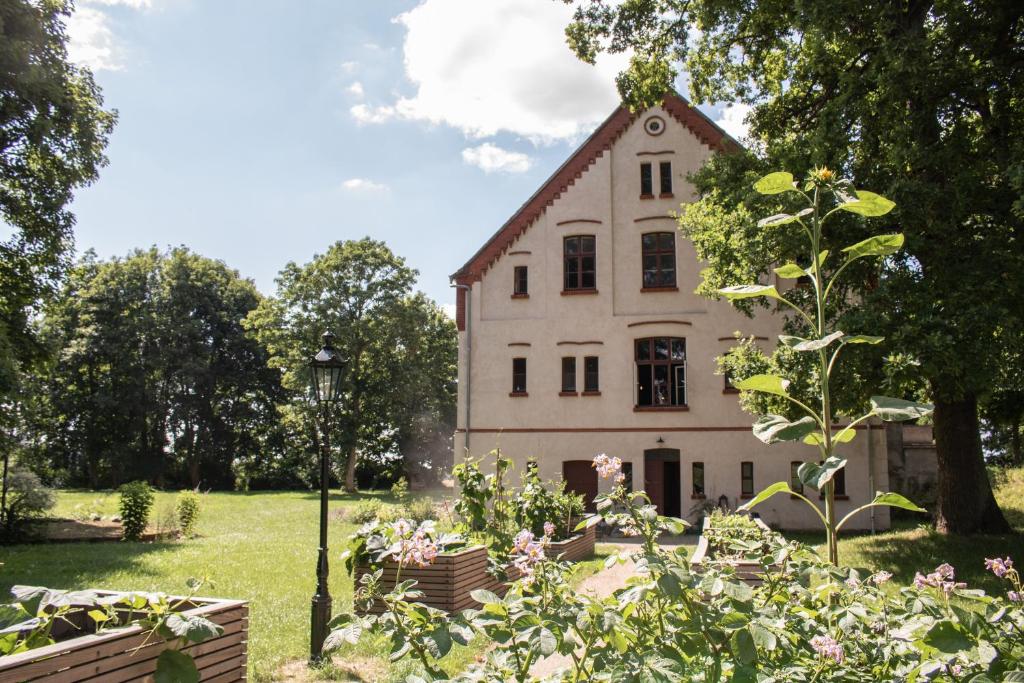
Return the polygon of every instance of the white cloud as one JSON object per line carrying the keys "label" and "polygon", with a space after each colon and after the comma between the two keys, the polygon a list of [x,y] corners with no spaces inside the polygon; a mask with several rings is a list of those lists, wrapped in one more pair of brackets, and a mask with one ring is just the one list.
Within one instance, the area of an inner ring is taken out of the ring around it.
{"label": "white cloud", "polygon": [[119,48],[115,42],[114,35],[109,26],[109,18],[104,12],[87,6],[79,6],[67,20],[68,54],[70,60],[88,67],[94,71],[105,70],[117,71],[124,67]]}
{"label": "white cloud", "polygon": [[384,106],[372,107],[365,104],[359,104],[351,107],[350,112],[354,119],[360,124],[377,124],[385,122],[394,118],[398,115],[394,107],[388,106]]}
{"label": "white cloud", "polygon": [[513,173],[521,173],[526,171],[531,167],[532,161],[526,154],[506,150],[488,142],[475,147],[462,149],[462,157],[465,163],[478,167],[487,173],[498,171]]}
{"label": "white cloud", "polygon": [[356,97],[360,97],[360,98],[364,96],[364,90],[363,86],[360,82],[356,81],[347,87],[347,92]]}
{"label": "white cloud", "polygon": [[747,137],[749,132],[749,127],[745,120],[752,108],[749,105],[742,103],[732,103],[727,106],[715,123],[730,135],[737,140],[741,140]]}
{"label": "white cloud", "polygon": [[445,303],[440,305],[443,312],[449,319],[454,320],[456,319],[456,305],[453,303]]}
{"label": "white cloud", "polygon": [[341,71],[347,74],[350,74],[354,72],[358,66],[358,62],[354,61],[347,61],[340,64]]}
{"label": "white cloud", "polygon": [[571,18],[572,8],[562,3],[527,0],[427,0],[395,19],[407,29],[403,47],[406,76],[415,87],[415,94],[377,108],[352,109],[352,115],[362,123],[379,123],[396,117],[451,126],[474,138],[486,137],[503,130],[521,135],[538,143],[577,138],[607,117],[620,102],[614,86],[614,75],[625,66],[626,56],[602,57],[595,68],[579,61],[565,44],[564,28]]}
{"label": "white cloud", "polygon": [[381,192],[389,189],[387,185],[375,182],[371,180],[360,178],[353,178],[343,181],[342,185],[344,189],[354,192]]}

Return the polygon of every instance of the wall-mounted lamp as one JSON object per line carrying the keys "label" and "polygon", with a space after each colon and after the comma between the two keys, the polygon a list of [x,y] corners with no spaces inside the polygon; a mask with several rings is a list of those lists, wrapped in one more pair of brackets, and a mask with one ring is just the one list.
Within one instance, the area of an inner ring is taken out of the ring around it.
{"label": "wall-mounted lamp", "polygon": [[659,445],[663,445],[665,442],[663,438],[659,436],[658,440],[657,438],[657,442]]}

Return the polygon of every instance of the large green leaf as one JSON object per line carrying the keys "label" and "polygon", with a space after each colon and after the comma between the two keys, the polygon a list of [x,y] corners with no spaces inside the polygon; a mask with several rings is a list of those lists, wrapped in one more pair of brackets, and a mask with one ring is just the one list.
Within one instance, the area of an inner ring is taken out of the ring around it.
{"label": "large green leaf", "polygon": [[896,234],[876,235],[843,249],[844,252],[848,254],[848,259],[853,259],[870,256],[885,256],[898,252],[904,243],[904,235]]}
{"label": "large green leaf", "polygon": [[745,379],[735,382],[733,386],[738,389],[744,391],[756,391],[783,396],[788,396],[787,388],[790,384],[789,380],[774,375],[762,374],[757,374]]}
{"label": "large green leaf", "polygon": [[746,629],[741,629],[734,632],[730,638],[732,649],[738,663],[745,665],[753,664],[757,658],[757,652],[754,640],[750,632]]}
{"label": "large green leaf", "polygon": [[870,400],[873,414],[885,421],[898,422],[921,418],[930,414],[934,409],[933,405],[882,396],[872,396]]}
{"label": "large green leaf", "polygon": [[[832,436],[832,443],[847,443],[853,441],[856,434],[854,429],[845,428]],[[824,436],[821,431],[816,431],[804,437],[803,442],[810,445],[822,445],[826,442]]]}
{"label": "large green leaf", "polygon": [[470,592],[470,596],[477,602],[483,604],[501,603],[501,599],[497,595],[490,591],[485,589],[476,589]]}
{"label": "large green leaf", "polygon": [[154,675],[155,683],[198,683],[200,679],[199,673],[192,657],[174,649],[166,649],[158,657]]}
{"label": "large green leaf", "polygon": [[839,458],[835,456],[831,456],[822,463],[808,462],[803,463],[798,469],[798,477],[804,484],[820,490],[832,479],[836,472],[843,468],[848,461],[844,458]]}
{"label": "large green leaf", "polygon": [[785,213],[781,213],[760,219],[757,223],[757,227],[774,227],[791,223],[797,220],[797,216],[795,215]]}
{"label": "large green leaf", "polygon": [[718,292],[724,296],[729,300],[737,300],[762,296],[777,299],[781,296],[774,285],[737,285],[719,289]]}
{"label": "large green leaf", "polygon": [[780,481],[773,484],[762,490],[753,498],[738,508],[738,511],[744,511],[749,510],[764,501],[779,493],[787,492],[792,493],[789,483],[784,481]]}
{"label": "large green leaf", "polygon": [[884,341],[885,337],[881,336],[859,335],[853,335],[845,337],[844,341],[845,344],[878,344]]}
{"label": "large green leaf", "polygon": [[884,215],[888,213],[895,207],[895,203],[873,192],[857,190],[855,192],[857,199],[838,205],[840,209],[868,217],[875,217]]}
{"label": "large green leaf", "polygon": [[820,339],[803,340],[792,345],[792,348],[796,351],[815,351],[826,347],[833,342],[843,337],[844,333],[841,331],[836,331]]}
{"label": "large green leaf", "polygon": [[924,643],[944,653],[953,654],[971,649],[973,645],[972,639],[962,632],[960,628],[950,620],[943,620],[935,623],[929,630],[923,639]]}
{"label": "large green leaf", "polygon": [[793,175],[790,172],[780,171],[771,173],[761,178],[753,184],[753,188],[759,193],[767,195],[773,195],[788,191],[795,191]]}
{"label": "large green leaf", "polygon": [[176,636],[194,643],[199,643],[218,636],[223,632],[223,628],[217,624],[200,616],[192,615],[170,614],[165,623],[166,627]]}
{"label": "large green leaf", "polygon": [[780,277],[790,279],[796,279],[807,275],[806,271],[795,263],[788,263],[784,265],[776,268],[773,271]]}
{"label": "large green leaf", "polygon": [[785,441],[794,441],[802,439],[809,434],[817,429],[817,422],[811,416],[806,416],[796,421],[791,421],[780,415],[766,415],[759,418],[752,427],[753,434],[760,440],[766,444],[770,444]]}
{"label": "large green leaf", "polygon": [[905,497],[897,493],[887,492],[876,492],[875,498],[872,500],[871,505],[895,507],[915,512],[926,512],[927,510],[918,506]]}

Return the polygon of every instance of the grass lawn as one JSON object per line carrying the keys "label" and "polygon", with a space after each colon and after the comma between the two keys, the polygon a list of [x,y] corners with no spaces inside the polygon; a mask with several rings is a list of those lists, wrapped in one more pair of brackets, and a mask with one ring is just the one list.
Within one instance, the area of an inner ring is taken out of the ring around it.
{"label": "grass lawn", "polygon": [[[1019,564],[1024,563],[1024,517],[1024,468],[1006,471],[1006,476],[997,482],[996,498],[1006,517],[1017,533],[967,537],[943,536],[930,529],[926,517],[921,522],[901,521],[894,523],[894,530],[873,535],[865,534],[841,536],[839,544],[839,560],[843,565],[888,570],[894,574],[894,580],[902,584],[912,583],[916,571],[926,574],[945,561],[955,567],[957,579],[968,583],[969,587],[1002,593],[1006,588],[1004,582],[985,570],[983,562],[986,557],[1012,557]],[[824,543],[824,534],[787,534],[787,536],[816,546],[820,555],[827,553]]]}
{"label": "grass lawn", "polygon": [[[317,492],[261,492],[257,493],[211,493],[202,496],[197,538],[178,542],[140,543],[113,542],[20,545],[0,548],[0,590],[5,594],[11,585],[26,584],[69,589],[93,588],[182,592],[189,577],[207,577],[214,584],[203,592],[211,596],[250,600],[249,679],[264,682],[288,676],[305,677],[304,665],[299,664],[308,654],[310,600],[315,587],[318,505]],[[341,652],[335,664],[318,673],[319,677],[337,680],[400,681],[413,670],[407,664],[391,667],[387,661],[387,642],[379,641]],[[344,541],[357,525],[338,518],[336,513],[368,500],[388,500],[383,494],[332,494],[332,517],[329,542],[332,567],[330,586],[336,612],[351,608],[352,584],[339,558]],[[107,515],[116,514],[117,495],[108,493],[61,491],[54,515],[71,517],[91,510]],[[462,668],[480,652],[483,645],[457,649],[449,658],[452,669]],[[595,572],[608,554],[600,549],[597,558],[581,565],[580,578]],[[176,493],[158,493],[153,515],[172,507]]]}

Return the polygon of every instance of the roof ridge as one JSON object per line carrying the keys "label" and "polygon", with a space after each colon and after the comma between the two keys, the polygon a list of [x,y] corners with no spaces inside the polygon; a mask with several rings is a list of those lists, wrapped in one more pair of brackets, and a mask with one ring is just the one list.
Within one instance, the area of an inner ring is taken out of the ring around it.
{"label": "roof ridge", "polygon": [[[450,279],[463,284],[479,280],[483,274],[544,212],[557,199],[592,165],[603,155],[639,115],[621,104],[595,130],[474,254]],[[695,108],[674,89],[664,96],[661,106],[704,144],[713,150],[723,152],[742,149],[741,145],[704,114]]]}

